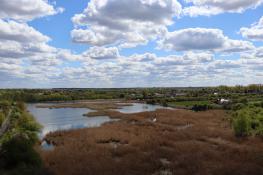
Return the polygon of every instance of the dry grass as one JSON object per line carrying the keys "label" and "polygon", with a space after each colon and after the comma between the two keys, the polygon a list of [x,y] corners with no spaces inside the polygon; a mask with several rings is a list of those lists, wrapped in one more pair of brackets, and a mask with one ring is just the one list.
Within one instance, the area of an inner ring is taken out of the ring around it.
{"label": "dry grass", "polygon": [[[82,129],[68,132],[57,132],[48,135],[46,139],[56,145],[55,150],[50,152],[40,152],[47,169],[57,175],[156,175],[160,174],[193,175],[259,175],[263,174],[263,141],[259,138],[253,138],[241,139],[235,138],[225,114],[224,111],[211,111],[196,113],[185,110],[158,110],[155,112],[147,112],[136,114],[122,114],[118,112],[110,111],[103,111],[113,118],[123,118],[120,121],[106,124],[101,127],[97,128]],[[152,120],[156,115],[157,117],[156,123]]]}

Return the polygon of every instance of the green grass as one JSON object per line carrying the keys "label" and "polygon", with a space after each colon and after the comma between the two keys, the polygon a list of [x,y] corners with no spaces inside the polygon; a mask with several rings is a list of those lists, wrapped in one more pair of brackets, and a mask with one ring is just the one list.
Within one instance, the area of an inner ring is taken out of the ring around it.
{"label": "green grass", "polygon": [[193,107],[195,105],[210,105],[214,104],[208,101],[181,101],[179,102],[170,102],[169,101],[168,106],[173,107]]}

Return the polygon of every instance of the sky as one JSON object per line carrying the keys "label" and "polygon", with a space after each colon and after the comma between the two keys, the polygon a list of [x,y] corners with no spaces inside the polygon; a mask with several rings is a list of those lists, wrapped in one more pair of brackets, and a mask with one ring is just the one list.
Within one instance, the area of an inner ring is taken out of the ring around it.
{"label": "sky", "polygon": [[130,87],[173,87],[233,85],[263,84],[263,0],[128,0],[5,0],[0,0],[0,88],[107,88]]}

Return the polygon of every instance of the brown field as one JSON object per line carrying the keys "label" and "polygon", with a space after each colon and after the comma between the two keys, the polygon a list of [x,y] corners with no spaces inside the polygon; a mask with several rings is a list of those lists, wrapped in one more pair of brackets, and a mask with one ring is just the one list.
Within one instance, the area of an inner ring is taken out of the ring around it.
{"label": "brown field", "polygon": [[[110,111],[102,111],[106,114],[113,118],[121,118],[120,121],[106,124],[101,127],[84,129],[66,132],[58,132],[49,134],[46,138],[47,141],[53,143],[56,148],[52,151],[39,151],[47,169],[55,175],[263,175],[263,142],[262,138],[236,138],[233,133],[227,115],[224,111],[216,110],[197,113],[185,110],[166,110],[162,109],[154,112],[147,112],[135,114],[122,114],[118,112]],[[152,120],[156,118],[156,123]]]}

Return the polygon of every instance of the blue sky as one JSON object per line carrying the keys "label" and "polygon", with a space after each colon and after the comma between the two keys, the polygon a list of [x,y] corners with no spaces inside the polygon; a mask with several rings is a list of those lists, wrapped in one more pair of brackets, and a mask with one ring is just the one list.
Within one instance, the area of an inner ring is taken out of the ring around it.
{"label": "blue sky", "polygon": [[[76,13],[81,13],[88,4],[89,1],[85,0],[78,0],[77,2],[73,0],[64,1],[60,0],[56,1],[56,5],[65,9],[63,13],[56,15],[38,19],[30,22],[29,24],[44,34],[51,37],[53,39],[50,43],[52,46],[66,49],[70,49],[78,53],[85,51],[89,46],[81,44],[73,43],[71,40],[70,32],[73,28],[73,24],[71,19]],[[216,28],[222,29],[227,36],[234,39],[242,39],[242,35],[238,34],[240,28],[244,26],[249,26],[253,23],[257,22],[261,18],[263,14],[263,6],[261,6],[256,9],[252,9],[248,10],[244,13],[224,13],[219,15],[213,16],[201,16],[192,18],[188,16],[174,19],[175,24],[169,27],[170,31],[193,27]],[[128,55],[134,53],[141,53],[148,50],[154,49],[154,44],[150,44],[145,47],[125,50],[122,54]],[[259,46],[262,43],[255,43]]]}
{"label": "blue sky", "polygon": [[233,1],[221,0],[217,1],[211,0],[87,0],[54,0],[50,1],[40,0],[26,0],[22,2],[12,3],[7,0],[2,0],[0,7],[0,40],[2,47],[0,47],[0,88],[34,87],[39,88],[62,87],[112,87],[165,86],[207,86],[263,83],[263,49],[262,45],[263,37],[263,0],[237,0]]}
{"label": "blue sky", "polygon": [[58,0],[60,1],[56,1],[56,5],[65,9],[63,13],[56,15],[38,19],[35,20],[30,22],[29,24],[44,34],[51,37],[53,39],[50,43],[52,46],[61,48],[70,49],[74,50],[74,51],[79,53],[87,49],[88,46],[83,45],[74,43],[72,43],[70,35],[70,32],[73,28],[73,24],[71,20],[71,19],[75,14],[80,13],[84,10],[83,9],[87,6],[87,0],[78,0],[77,2],[73,0],[66,0],[68,1]]}

